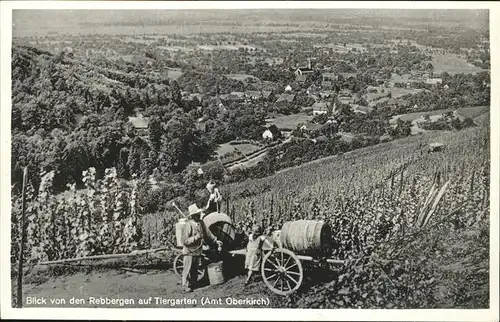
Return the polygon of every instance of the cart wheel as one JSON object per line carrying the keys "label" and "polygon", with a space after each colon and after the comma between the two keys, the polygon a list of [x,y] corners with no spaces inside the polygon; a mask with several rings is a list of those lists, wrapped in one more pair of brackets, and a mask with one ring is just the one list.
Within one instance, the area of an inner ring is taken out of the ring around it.
{"label": "cart wheel", "polygon": [[295,292],[301,285],[303,278],[303,270],[302,265],[298,257],[288,249],[280,248],[266,254],[263,259],[261,271],[264,282],[271,291],[277,294],[285,296]]}
{"label": "cart wheel", "polygon": [[[180,254],[175,257],[173,265],[174,272],[179,279],[182,279],[182,273],[184,265],[183,262],[183,256],[184,255]],[[198,270],[198,276],[197,281],[201,281],[204,278],[205,274],[205,268],[201,266]]]}

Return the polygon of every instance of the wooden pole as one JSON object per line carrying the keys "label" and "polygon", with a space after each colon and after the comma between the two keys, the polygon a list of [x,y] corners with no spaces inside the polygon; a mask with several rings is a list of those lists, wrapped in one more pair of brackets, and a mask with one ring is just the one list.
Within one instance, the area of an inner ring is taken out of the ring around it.
{"label": "wooden pole", "polygon": [[170,246],[153,249],[143,250],[132,251],[131,253],[107,254],[101,255],[97,255],[82,257],[71,258],[52,261],[47,261],[38,263],[38,265],[47,265],[60,264],[78,261],[87,260],[112,259],[110,258],[128,257],[142,255],[152,253],[169,250],[176,249],[171,243],[167,242]]}
{"label": "wooden pole", "polygon": [[27,183],[28,171],[27,167],[25,167],[23,173],[22,197],[21,232],[20,252],[19,254],[17,284],[17,307],[21,309],[23,304],[22,301],[22,283],[23,275],[24,247],[26,236],[25,222],[26,200],[26,187]]}
{"label": "wooden pole", "polygon": [[401,170],[400,182],[399,191],[398,195],[400,196],[402,192],[403,187],[404,173],[404,166]]}

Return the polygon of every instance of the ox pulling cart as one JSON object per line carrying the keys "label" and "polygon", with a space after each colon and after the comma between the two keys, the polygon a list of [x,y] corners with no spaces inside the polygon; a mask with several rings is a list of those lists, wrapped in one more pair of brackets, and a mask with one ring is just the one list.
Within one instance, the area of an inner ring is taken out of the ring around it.
{"label": "ox pulling cart", "polygon": [[[286,221],[281,230],[274,232],[272,236],[268,236],[262,249],[263,254],[260,272],[265,285],[274,293],[284,296],[291,294],[301,287],[304,277],[303,261],[318,263],[339,264],[344,264],[344,261],[324,257],[331,251],[331,231],[329,226],[320,221],[306,220]],[[202,218],[205,225],[223,244],[221,254],[223,258],[233,257],[247,254],[245,249],[237,249],[236,230],[228,216],[222,213],[211,213]],[[198,273],[198,281],[205,277],[207,266],[214,260],[208,248],[204,254],[203,264]],[[180,279],[182,273],[183,262],[181,252],[174,259],[174,271]]]}

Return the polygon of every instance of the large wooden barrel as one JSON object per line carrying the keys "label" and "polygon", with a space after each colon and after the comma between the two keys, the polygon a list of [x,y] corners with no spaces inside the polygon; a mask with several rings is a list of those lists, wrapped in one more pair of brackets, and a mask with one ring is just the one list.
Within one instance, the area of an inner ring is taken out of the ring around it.
{"label": "large wooden barrel", "polygon": [[205,233],[210,233],[214,235],[218,240],[222,241],[224,251],[231,250],[234,248],[236,231],[235,227],[233,226],[230,218],[226,214],[222,213],[213,212],[203,217],[202,220],[205,225],[204,226],[209,228],[209,232]]}
{"label": "large wooden barrel", "polygon": [[321,254],[328,253],[331,249],[332,236],[330,227],[322,221],[308,220],[298,220],[296,221],[291,221],[285,222],[281,230],[281,234],[280,239],[283,247],[300,254]]}

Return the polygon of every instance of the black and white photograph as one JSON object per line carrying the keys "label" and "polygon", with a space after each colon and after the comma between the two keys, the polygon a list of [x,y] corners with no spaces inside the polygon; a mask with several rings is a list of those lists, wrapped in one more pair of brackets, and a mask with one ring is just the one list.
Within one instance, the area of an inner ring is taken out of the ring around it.
{"label": "black and white photograph", "polygon": [[[20,3],[8,2],[2,4],[2,31],[1,235],[2,311],[12,317],[26,313],[44,319],[54,315],[82,318],[81,312],[120,309],[107,318],[138,319],[154,316],[182,317],[183,309],[192,309],[197,319],[254,319],[255,312],[270,312],[269,319],[305,319],[355,319],[358,311],[371,320],[380,312],[387,321],[406,311],[443,312],[441,319],[498,321],[498,132],[498,60],[498,31],[493,49],[493,3],[466,6],[418,7],[423,2],[388,3],[384,6],[317,3],[309,8],[305,2],[240,3],[236,2],[119,2],[67,1]],[[245,309],[227,316],[228,308]],[[427,320],[417,314],[412,320]]]}

